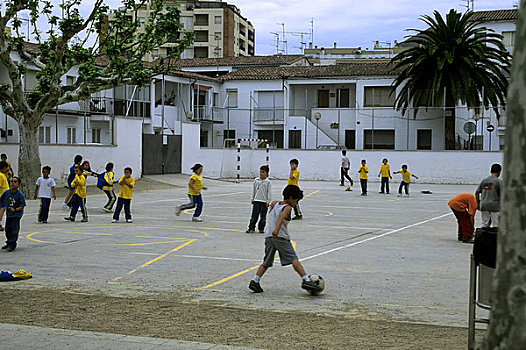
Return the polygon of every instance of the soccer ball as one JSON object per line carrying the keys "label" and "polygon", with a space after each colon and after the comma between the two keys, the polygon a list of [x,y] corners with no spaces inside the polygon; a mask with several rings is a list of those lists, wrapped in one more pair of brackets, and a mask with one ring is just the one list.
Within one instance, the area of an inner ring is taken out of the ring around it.
{"label": "soccer ball", "polygon": [[346,191],[351,191],[353,190],[349,187],[347,187],[343,190]]}
{"label": "soccer ball", "polygon": [[310,280],[320,287],[321,287],[321,290],[317,292],[311,291],[309,289],[308,293],[312,295],[318,295],[324,290],[325,284],[324,279],[321,277],[323,276],[312,274],[314,275],[309,275]]}

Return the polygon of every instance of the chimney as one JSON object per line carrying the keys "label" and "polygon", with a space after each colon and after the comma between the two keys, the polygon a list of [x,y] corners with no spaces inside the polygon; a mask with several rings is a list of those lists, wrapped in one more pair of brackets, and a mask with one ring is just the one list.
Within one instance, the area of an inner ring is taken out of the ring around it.
{"label": "chimney", "polygon": [[394,40],[394,47],[398,47],[399,44],[397,40]]}
{"label": "chimney", "polygon": [[309,49],[312,49],[312,44],[313,46],[312,42],[309,42]]}
{"label": "chimney", "polygon": [[379,47],[379,41],[375,41],[374,49],[378,49]]}
{"label": "chimney", "polygon": [[334,42],[334,48],[337,48],[337,42]]}

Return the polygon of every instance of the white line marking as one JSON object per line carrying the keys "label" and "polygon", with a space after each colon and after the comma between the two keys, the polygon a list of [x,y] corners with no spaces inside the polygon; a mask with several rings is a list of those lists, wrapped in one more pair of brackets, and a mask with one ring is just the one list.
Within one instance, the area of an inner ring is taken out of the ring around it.
{"label": "white line marking", "polygon": [[154,253],[140,252],[131,252],[128,254],[141,255],[159,255],[158,253]]}
{"label": "white line marking", "polygon": [[343,246],[338,247],[316,254],[310,256],[305,258],[301,258],[301,261],[303,261],[311,259],[325,255],[334,252],[347,248],[367,242],[393,234],[409,228],[415,227],[429,222],[434,221],[453,214],[454,213],[448,213],[436,217],[413,224],[409,225],[396,229],[392,230],[376,236],[370,237],[366,239],[348,244]]}

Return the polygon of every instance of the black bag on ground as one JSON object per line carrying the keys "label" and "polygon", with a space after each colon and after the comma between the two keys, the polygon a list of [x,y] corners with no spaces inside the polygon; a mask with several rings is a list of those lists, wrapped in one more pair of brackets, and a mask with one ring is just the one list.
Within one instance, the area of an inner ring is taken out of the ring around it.
{"label": "black bag on ground", "polygon": [[475,232],[475,236],[473,252],[475,263],[484,265],[493,268],[497,267],[496,266],[497,236],[498,228],[490,227],[492,228],[485,227],[481,228],[477,228]]}

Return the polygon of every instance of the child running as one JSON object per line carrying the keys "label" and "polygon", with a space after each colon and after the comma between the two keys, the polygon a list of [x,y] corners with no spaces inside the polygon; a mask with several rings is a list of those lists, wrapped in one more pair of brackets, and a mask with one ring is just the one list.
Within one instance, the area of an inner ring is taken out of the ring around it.
{"label": "child running", "polygon": [[87,222],[88,218],[86,204],[86,180],[85,176],[83,172],[82,166],[75,166],[75,172],[76,174],[74,179],[71,184],[75,191],[75,192],[71,200],[72,204],[71,211],[69,217],[63,218],[68,221],[74,222],[79,207],[83,216],[81,222]]}
{"label": "child running", "polygon": [[[7,175],[9,167],[8,162],[4,160],[0,161],[0,195],[4,193],[5,191],[9,190],[10,187]],[[0,207],[0,231],[4,231],[4,227],[2,226],[4,213],[5,213],[5,207]]]}
{"label": "child running", "polygon": [[12,176],[10,180],[10,189],[4,192],[0,197],[0,208],[7,208],[7,215],[5,232],[6,236],[6,244],[1,248],[11,252],[16,249],[20,228],[20,222],[23,215],[26,204],[24,196],[19,189],[21,182],[17,176]]}
{"label": "child running", "polygon": [[113,217],[112,222],[115,223],[119,221],[119,216],[122,209],[124,206],[125,218],[127,223],[132,223],[132,218],[130,209],[131,205],[132,194],[135,183],[135,179],[131,175],[133,170],[129,167],[124,168],[124,176],[122,176],[118,182],[121,187],[119,193],[116,208]]}
{"label": "child running", "polygon": [[78,166],[80,166],[83,158],[81,155],[76,155],[74,158],[74,162],[73,166],[70,167],[70,172],[67,181],[68,188],[69,190],[66,196],[62,205],[62,206],[64,210],[68,210],[71,205],[69,203],[72,197],[75,192],[75,190],[71,185],[71,184],[75,178],[76,174],[75,169]]}
{"label": "child running", "polygon": [[414,178],[418,179],[418,177],[407,170],[407,165],[405,164],[403,165],[402,166],[402,170],[396,171],[392,173],[395,174],[401,173],[402,175],[402,180],[399,187],[398,192],[398,196],[402,196],[402,190],[404,187],[405,191],[405,197],[409,196],[409,187],[411,180],[411,176],[416,177]]}
{"label": "child running", "polygon": [[[300,173],[298,169],[297,169],[299,165],[299,161],[297,159],[293,159],[289,161],[290,166],[290,170],[288,180],[288,185],[294,185],[299,187],[298,180],[299,182],[299,177]],[[293,207],[295,215],[292,219],[293,220],[299,220],[303,219],[301,209],[298,202],[294,207]]]}
{"label": "child running", "polygon": [[106,165],[104,173],[97,176],[97,187],[102,190],[106,194],[108,198],[108,202],[104,205],[103,210],[108,213],[112,213],[113,206],[116,200],[116,196],[115,196],[113,184],[114,180],[114,173],[113,171],[114,167],[114,163],[109,162]]}
{"label": "child running", "polygon": [[56,200],[55,188],[56,184],[53,178],[49,176],[51,172],[51,167],[45,165],[42,169],[42,176],[37,179],[34,195],[34,200],[40,199],[40,207],[38,215],[38,223],[47,223],[51,201],[51,197]]}
{"label": "child running", "polygon": [[392,177],[390,171],[390,166],[388,163],[388,159],[384,158],[380,167],[378,177],[382,176],[381,177],[381,188],[379,193],[384,194],[382,193],[390,194],[389,181]]}
{"label": "child running", "polygon": [[361,161],[361,165],[358,170],[360,180],[361,188],[362,191],[361,196],[367,196],[367,185],[369,169],[366,165],[366,161],[367,160],[363,159]]}
{"label": "child running", "polygon": [[259,233],[264,233],[266,221],[267,210],[270,204],[271,192],[271,183],[268,178],[269,172],[269,165],[264,165],[260,167],[260,176],[254,180],[253,188],[251,196],[252,213],[248,228],[246,233],[254,233],[256,224],[259,220],[258,229]]}
{"label": "child running", "polygon": [[283,191],[283,201],[273,201],[270,207],[269,218],[269,224],[267,227],[265,235],[265,256],[262,264],[260,265],[256,274],[249,284],[249,289],[256,293],[261,293],[263,290],[260,285],[260,280],[269,267],[273,267],[274,257],[277,250],[283,267],[292,264],[293,269],[301,276],[302,280],[301,288],[310,291],[319,292],[321,288],[311,281],[299,260],[291,243],[291,237],[289,234],[287,226],[291,218],[291,213],[292,209],[303,197],[303,193],[298,186],[292,185],[287,185]]}
{"label": "child running", "polygon": [[196,208],[192,217],[192,221],[197,222],[201,222],[202,220],[200,217],[202,210],[203,204],[202,199],[201,190],[205,190],[208,188],[203,186],[202,179],[203,165],[196,163],[191,169],[194,173],[191,177],[188,183],[188,196],[190,199],[190,203],[184,204],[176,207],[175,213],[178,217],[181,211],[188,209]]}

